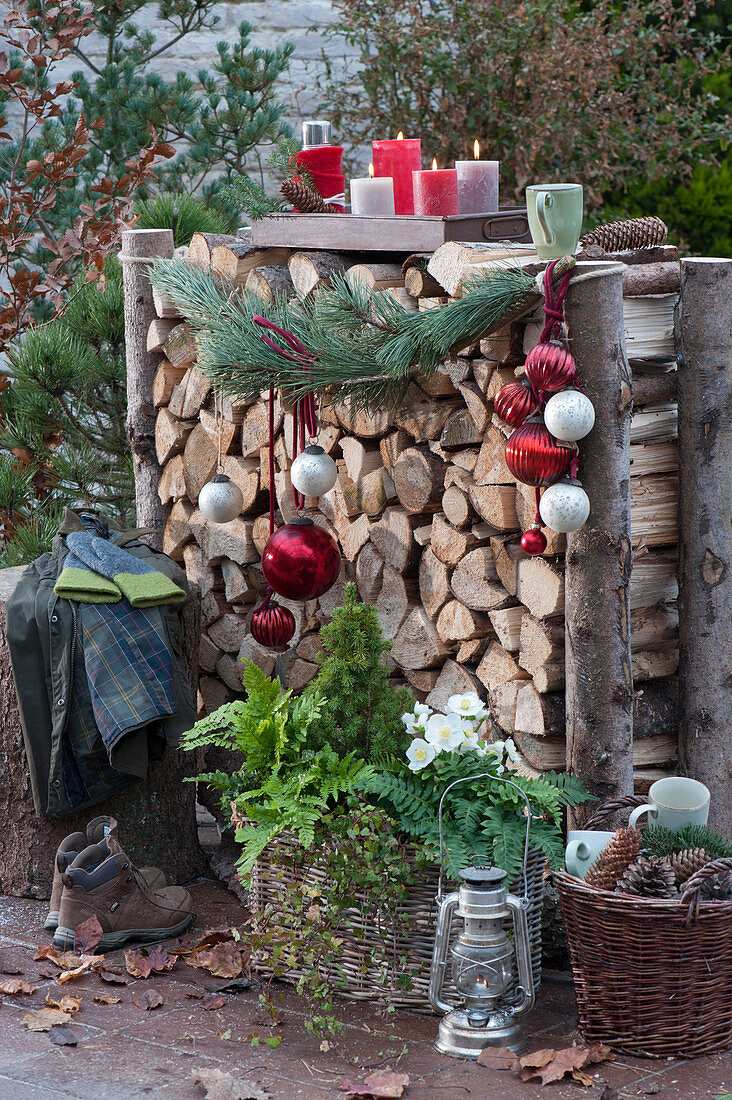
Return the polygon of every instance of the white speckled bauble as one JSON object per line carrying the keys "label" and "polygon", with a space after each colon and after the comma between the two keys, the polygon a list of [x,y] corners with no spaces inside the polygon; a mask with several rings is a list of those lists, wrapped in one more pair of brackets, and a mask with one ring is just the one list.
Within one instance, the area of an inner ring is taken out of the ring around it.
{"label": "white speckled bauble", "polygon": [[586,493],[577,479],[567,478],[548,487],[541,496],[539,511],[545,525],[556,532],[567,533],[575,531],[582,527],[590,514],[590,502]]}
{"label": "white speckled bauble", "polygon": [[576,441],[585,437],[593,428],[595,421],[595,410],[589,398],[578,390],[569,388],[553,395],[548,401],[544,410],[544,419],[547,429],[555,438],[564,442]]}
{"label": "white speckled bauble", "polygon": [[206,519],[214,523],[222,524],[234,519],[240,514],[243,506],[243,496],[240,488],[226,474],[217,474],[201,488],[197,505]]}
{"label": "white speckled bauble", "polygon": [[333,488],[337,480],[337,466],[333,459],[319,445],[313,445],[308,447],[295,458],[291,467],[291,481],[294,488],[305,497],[318,497],[323,495]]}

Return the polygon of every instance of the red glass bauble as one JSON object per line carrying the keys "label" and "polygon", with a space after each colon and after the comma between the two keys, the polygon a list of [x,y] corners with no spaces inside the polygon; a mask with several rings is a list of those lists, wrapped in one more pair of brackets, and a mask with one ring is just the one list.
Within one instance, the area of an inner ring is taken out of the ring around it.
{"label": "red glass bauble", "polygon": [[340,572],[341,558],[337,543],[325,529],[315,525],[309,518],[298,518],[280,528],[267,542],[262,557],[262,567],[265,578],[275,592],[287,599],[302,601],[316,598],[326,592],[335,582]]}
{"label": "red glass bauble", "polygon": [[538,417],[533,417],[512,433],[506,444],[505,458],[507,466],[517,480],[534,487],[555,482],[568,472],[573,452],[570,448],[559,445]]}
{"label": "red glass bauble", "polygon": [[520,541],[522,548],[527,555],[532,556],[537,556],[543,553],[547,545],[547,537],[539,526],[533,526],[523,534]]}
{"label": "red glass bauble", "polygon": [[527,417],[537,409],[539,401],[530,383],[525,381],[523,382],[510,382],[501,387],[494,399],[494,410],[500,419],[512,426],[517,427],[523,424]]}
{"label": "red glass bauble", "polygon": [[282,607],[276,604],[268,602],[253,611],[250,626],[252,636],[258,643],[267,648],[276,648],[284,646],[290,641],[296,631],[296,623],[293,613],[287,608]]}
{"label": "red glass bauble", "polygon": [[576,374],[576,364],[573,356],[560,342],[539,343],[529,352],[525,364],[526,376],[536,390],[552,392],[559,391],[574,381]]}

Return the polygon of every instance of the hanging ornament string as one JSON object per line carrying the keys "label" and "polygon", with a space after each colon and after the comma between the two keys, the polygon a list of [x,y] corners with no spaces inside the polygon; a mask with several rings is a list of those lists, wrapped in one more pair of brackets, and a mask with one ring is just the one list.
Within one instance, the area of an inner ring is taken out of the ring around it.
{"label": "hanging ornament string", "polygon": [[537,343],[542,344],[559,337],[564,320],[563,304],[567,294],[574,268],[570,268],[562,278],[555,293],[552,276],[553,271],[558,261],[554,259],[546,268],[543,281],[544,291],[544,299],[543,310],[545,317],[545,324]]}
{"label": "hanging ornament string", "polygon": [[[282,357],[293,363],[301,364],[306,378],[310,368],[317,360],[317,356],[308,350],[302,342],[292,333],[278,326],[266,318],[256,314],[252,320],[259,328],[270,330],[282,338],[291,350],[284,348],[269,337],[263,330],[260,334],[261,339],[273,350]],[[293,407],[293,437],[292,444],[294,460],[299,452],[305,449],[307,435],[311,440],[317,436],[317,421],[314,396],[311,392],[296,400]],[[301,510],[304,506],[304,498],[293,486],[293,497],[296,509]]]}
{"label": "hanging ornament string", "polygon": [[214,409],[216,422],[217,436],[217,473],[223,473],[222,448],[223,410],[223,398],[219,391],[214,388]]}

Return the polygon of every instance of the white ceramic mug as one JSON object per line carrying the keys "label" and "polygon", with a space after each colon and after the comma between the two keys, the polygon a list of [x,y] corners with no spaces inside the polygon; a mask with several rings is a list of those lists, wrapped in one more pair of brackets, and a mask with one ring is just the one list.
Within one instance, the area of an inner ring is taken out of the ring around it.
{"label": "white ceramic mug", "polygon": [[666,777],[653,783],[649,791],[649,802],[633,810],[629,818],[629,828],[635,828],[638,820],[643,814],[648,813],[648,825],[660,826],[673,831],[678,831],[688,824],[705,825],[708,819],[710,800],[710,790],[703,784],[688,777]]}
{"label": "white ceramic mug", "polygon": [[565,854],[565,864],[568,872],[578,878],[584,878],[587,872],[599,855],[613,838],[615,833],[611,832],[592,830],[570,830],[568,834],[568,842]]}

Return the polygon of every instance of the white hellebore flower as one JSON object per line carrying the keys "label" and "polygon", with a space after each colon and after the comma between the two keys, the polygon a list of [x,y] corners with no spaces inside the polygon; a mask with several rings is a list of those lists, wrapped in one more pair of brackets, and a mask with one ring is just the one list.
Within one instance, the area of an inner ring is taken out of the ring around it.
{"label": "white hellebore flower", "polygon": [[452,712],[466,718],[482,718],[486,716],[486,712],[482,702],[475,692],[469,692],[464,694],[457,694],[453,695],[448,699],[447,706],[448,713]]}
{"label": "white hellebore flower", "polygon": [[512,738],[505,739],[504,745],[506,754],[511,761],[515,762],[520,759],[520,754]]}
{"label": "white hellebore flower", "polygon": [[420,771],[435,758],[436,752],[435,747],[421,738],[414,738],[407,750],[406,754],[409,761],[409,768],[414,772]]}
{"label": "white hellebore flower", "polygon": [[427,719],[432,712],[431,708],[426,705],[416,702],[412,713],[406,713],[402,715],[402,721],[408,732],[413,734],[420,733],[424,733]]}
{"label": "white hellebore flower", "polygon": [[463,722],[457,714],[452,713],[447,715],[435,714],[430,717],[427,723],[425,737],[430,744],[434,745],[438,752],[456,749],[465,741],[465,732]]}

